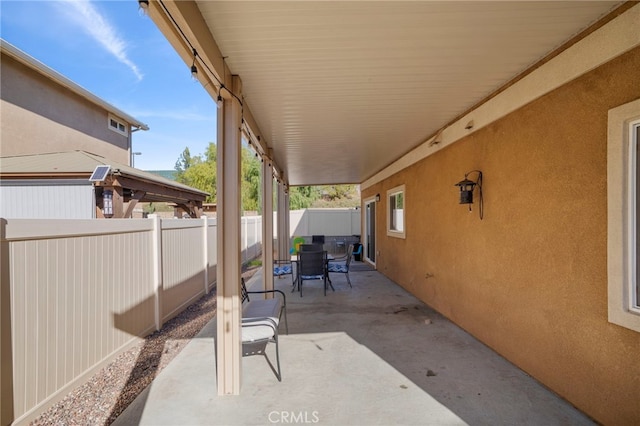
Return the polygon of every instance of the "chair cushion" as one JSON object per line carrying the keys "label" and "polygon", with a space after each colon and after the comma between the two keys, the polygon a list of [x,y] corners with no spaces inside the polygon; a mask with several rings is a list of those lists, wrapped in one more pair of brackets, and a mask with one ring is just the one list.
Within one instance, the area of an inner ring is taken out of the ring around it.
{"label": "chair cushion", "polygon": [[344,264],[334,264],[330,263],[328,266],[328,271],[330,272],[343,273],[347,273],[348,269],[346,265]]}
{"label": "chair cushion", "polygon": [[269,320],[246,322],[243,318],[242,331],[242,342],[245,343],[252,342],[269,339],[273,338],[275,334],[275,330],[273,325]]}
{"label": "chair cushion", "polygon": [[292,269],[291,265],[284,265],[282,266],[274,266],[273,274],[276,276],[286,275],[288,274],[292,274]]}
{"label": "chair cushion", "polygon": [[274,298],[272,299],[261,299],[252,301],[247,303],[243,306],[242,319],[242,342],[252,342],[271,338],[275,335],[275,331],[279,324],[279,317],[283,305],[280,298]]}
{"label": "chair cushion", "polygon": [[301,275],[301,278],[304,280],[323,279],[324,277],[324,275],[320,274],[322,275]]}

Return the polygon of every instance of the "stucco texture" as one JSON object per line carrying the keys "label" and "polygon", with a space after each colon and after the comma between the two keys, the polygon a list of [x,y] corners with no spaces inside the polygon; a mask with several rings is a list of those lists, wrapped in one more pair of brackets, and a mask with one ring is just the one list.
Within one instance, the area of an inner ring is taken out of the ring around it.
{"label": "stucco texture", "polygon": [[[381,271],[599,422],[618,425],[640,424],[640,334],[607,322],[607,111],[640,97],[640,48],[636,48],[379,183],[363,190],[363,200],[401,184],[406,184],[406,240],[386,236],[386,197],[382,196],[377,211],[377,269]],[[453,185],[474,169],[483,170],[484,220],[479,219],[476,191],[472,212],[458,202],[459,189]]]}

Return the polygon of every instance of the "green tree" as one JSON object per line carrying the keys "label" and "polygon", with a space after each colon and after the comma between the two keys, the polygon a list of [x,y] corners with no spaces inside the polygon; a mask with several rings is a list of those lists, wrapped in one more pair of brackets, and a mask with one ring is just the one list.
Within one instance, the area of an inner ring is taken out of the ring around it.
{"label": "green tree", "polygon": [[208,146],[204,156],[191,156],[187,147],[177,162],[175,167],[177,172],[176,181],[209,193],[210,194],[204,202],[216,202],[216,196],[217,192],[216,187],[217,181],[216,177],[217,167],[217,146],[211,142]]}
{"label": "green tree", "polygon": [[312,205],[314,201],[320,198],[320,192],[319,187],[311,186],[298,186],[296,187],[291,187],[289,191],[289,205],[291,210],[296,210],[308,208]]}
{"label": "green tree", "polygon": [[[206,202],[217,202],[217,175],[217,145],[211,142],[203,155],[192,156],[188,148],[183,151],[175,166],[177,182],[205,191],[210,194]],[[289,193],[290,209],[295,210],[313,207],[319,208],[342,207],[356,207],[361,203],[355,185],[328,185],[326,186],[305,186],[291,187]],[[241,192],[242,210],[247,211],[256,211],[261,214],[261,162],[249,147],[243,146],[241,156]]]}
{"label": "green tree", "polygon": [[176,171],[176,180],[179,182],[184,183],[182,180],[185,172],[192,164],[192,158],[188,147],[186,147],[175,164],[174,168]]}
{"label": "green tree", "polygon": [[242,160],[241,164],[242,176],[242,186],[241,190],[242,196],[242,207],[244,211],[256,211],[261,214],[260,191],[261,193],[261,163],[249,148],[243,147],[242,152]]}

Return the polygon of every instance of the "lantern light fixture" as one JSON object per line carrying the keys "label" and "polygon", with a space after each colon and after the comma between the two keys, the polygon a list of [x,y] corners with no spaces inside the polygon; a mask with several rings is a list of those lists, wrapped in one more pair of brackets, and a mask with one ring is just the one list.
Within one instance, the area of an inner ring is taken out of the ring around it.
{"label": "lantern light fixture", "polygon": [[[479,206],[479,214],[481,221],[483,218],[483,198],[482,187],[483,175],[481,170],[474,170],[464,174],[464,179],[454,185],[459,187],[460,191],[460,195],[459,204],[469,204],[469,211],[471,211],[471,204],[473,204],[473,193],[477,187],[478,188]],[[469,179],[469,175],[473,174],[474,172],[477,176],[475,181]]]}
{"label": "lantern light fixture", "polygon": [[198,81],[198,75],[197,77],[198,72],[197,68],[196,63],[197,52],[195,48],[193,50],[193,60],[191,68],[191,75],[194,81]]}

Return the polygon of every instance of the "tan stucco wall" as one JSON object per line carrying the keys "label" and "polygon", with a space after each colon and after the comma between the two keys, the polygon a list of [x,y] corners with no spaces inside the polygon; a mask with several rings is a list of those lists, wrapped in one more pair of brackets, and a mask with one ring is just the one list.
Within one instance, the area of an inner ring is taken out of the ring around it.
{"label": "tan stucco wall", "polygon": [[[640,334],[607,322],[607,111],[640,97],[640,48],[636,48],[387,179],[364,190],[362,199],[381,193],[377,211],[377,268],[599,422],[613,425],[640,424]],[[406,240],[386,237],[386,190],[405,183],[406,187]],[[458,202],[458,188],[453,185],[475,168],[484,173],[484,221],[479,219],[476,203],[472,213]]]}
{"label": "tan stucco wall", "polygon": [[129,164],[129,136],[124,136],[107,128],[109,112],[46,78],[6,55],[2,55],[0,66],[0,97],[2,98],[0,106],[0,156],[24,155],[75,150],[82,150],[100,155],[119,163]]}

